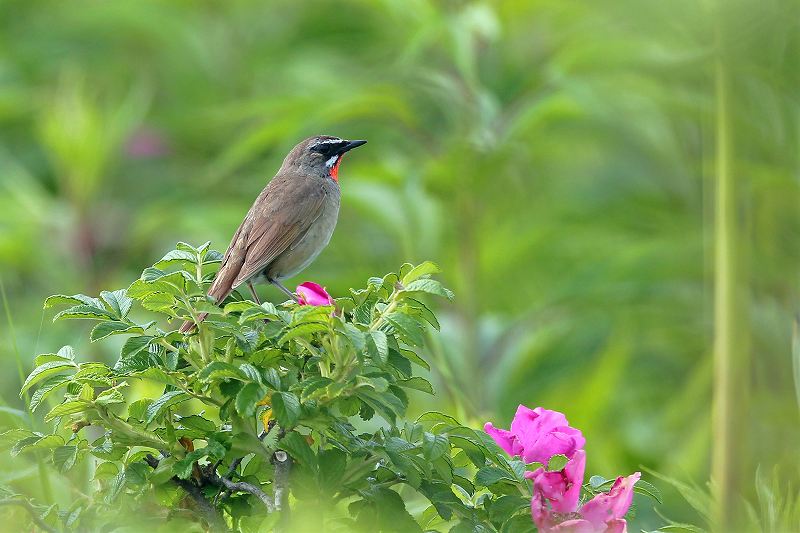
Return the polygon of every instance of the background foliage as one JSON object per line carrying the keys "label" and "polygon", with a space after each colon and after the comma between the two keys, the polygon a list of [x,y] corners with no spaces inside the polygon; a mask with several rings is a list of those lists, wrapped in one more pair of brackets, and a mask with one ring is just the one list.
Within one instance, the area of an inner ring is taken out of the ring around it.
{"label": "background foliage", "polygon": [[[663,473],[706,483],[710,449],[721,436],[711,434],[714,210],[717,110],[714,67],[723,33],[729,87],[730,162],[737,189],[739,291],[743,302],[738,341],[745,367],[738,462],[744,494],[755,498],[754,471],[780,469],[783,482],[798,481],[800,432],[791,357],[791,319],[797,307],[798,192],[798,1],[790,0],[564,2],[560,0],[478,2],[409,0],[169,2],[77,2],[0,0],[0,270],[5,307],[0,345],[2,425],[20,425],[19,378],[32,368],[33,356],[71,343],[89,359],[115,360],[114,351],[83,342],[86,332],[68,323],[49,324],[52,312],[41,310],[44,297],[55,292],[96,294],[102,288],[124,286],[179,240],[224,246],[250,203],[294,143],[317,132],[369,139],[369,146],[347,157],[341,172],[344,199],[340,224],[328,249],[299,280],[318,280],[335,296],[407,261],[436,260],[459,298],[439,307],[442,331],[431,338],[435,383],[450,405],[412,404],[412,413],[435,407],[454,411],[465,424],[509,420],[518,402],[562,410],[591,443],[589,471],[609,476],[645,465]],[[38,495],[70,499],[54,478],[49,489],[34,464],[16,460],[0,479]],[[683,521],[698,519],[682,500],[668,494],[663,513]],[[637,518],[643,528],[660,522],[643,511]],[[261,296],[279,302],[281,295],[264,287]]]}

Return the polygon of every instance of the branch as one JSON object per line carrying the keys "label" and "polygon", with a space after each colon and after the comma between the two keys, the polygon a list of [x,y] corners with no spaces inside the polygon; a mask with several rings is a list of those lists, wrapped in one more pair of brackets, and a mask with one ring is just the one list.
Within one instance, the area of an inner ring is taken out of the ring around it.
{"label": "branch", "polygon": [[247,482],[235,482],[220,476],[210,470],[205,472],[203,477],[211,483],[220,487],[222,487],[231,492],[235,491],[240,492],[245,492],[256,496],[264,505],[269,513],[276,511],[276,506],[272,499],[257,486]]}
{"label": "branch", "polygon": [[30,515],[32,520],[39,528],[48,533],[59,533],[56,529],[48,525],[38,514],[36,510],[30,502],[24,499],[7,498],[0,500],[0,505],[17,505],[26,509]]}
{"label": "branch", "polygon": [[[212,530],[219,531],[230,531],[229,530],[223,518],[219,514],[212,504],[207,500],[198,486],[188,480],[181,479],[174,475],[171,480],[188,494],[194,501],[198,509]],[[149,454],[143,459],[147,464],[153,468],[157,468],[159,464],[159,460]]]}

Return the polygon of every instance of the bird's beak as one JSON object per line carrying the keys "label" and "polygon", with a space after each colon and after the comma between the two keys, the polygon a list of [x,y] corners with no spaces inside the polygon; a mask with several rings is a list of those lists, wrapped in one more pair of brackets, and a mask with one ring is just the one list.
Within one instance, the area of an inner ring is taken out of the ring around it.
{"label": "bird's beak", "polygon": [[347,141],[345,145],[340,149],[339,154],[343,154],[353,149],[363,145],[368,142],[365,140],[355,140],[351,141]]}

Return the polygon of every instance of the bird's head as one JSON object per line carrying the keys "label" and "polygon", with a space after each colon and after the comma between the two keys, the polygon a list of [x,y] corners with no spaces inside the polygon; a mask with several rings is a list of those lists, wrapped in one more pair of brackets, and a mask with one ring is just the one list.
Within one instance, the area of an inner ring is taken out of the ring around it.
{"label": "bird's head", "polygon": [[366,140],[347,140],[331,136],[321,135],[306,139],[294,147],[287,156],[283,164],[283,168],[290,167],[308,173],[318,174],[323,177],[328,177],[338,182],[338,170],[342,157],[350,150],[366,143]]}

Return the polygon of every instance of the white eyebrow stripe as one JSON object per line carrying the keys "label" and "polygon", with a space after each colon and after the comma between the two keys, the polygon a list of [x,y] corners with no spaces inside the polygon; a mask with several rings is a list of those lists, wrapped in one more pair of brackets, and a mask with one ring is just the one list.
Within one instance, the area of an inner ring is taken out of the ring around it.
{"label": "white eyebrow stripe", "polygon": [[333,167],[340,156],[339,154],[333,156],[326,161],[326,167],[331,168]]}

